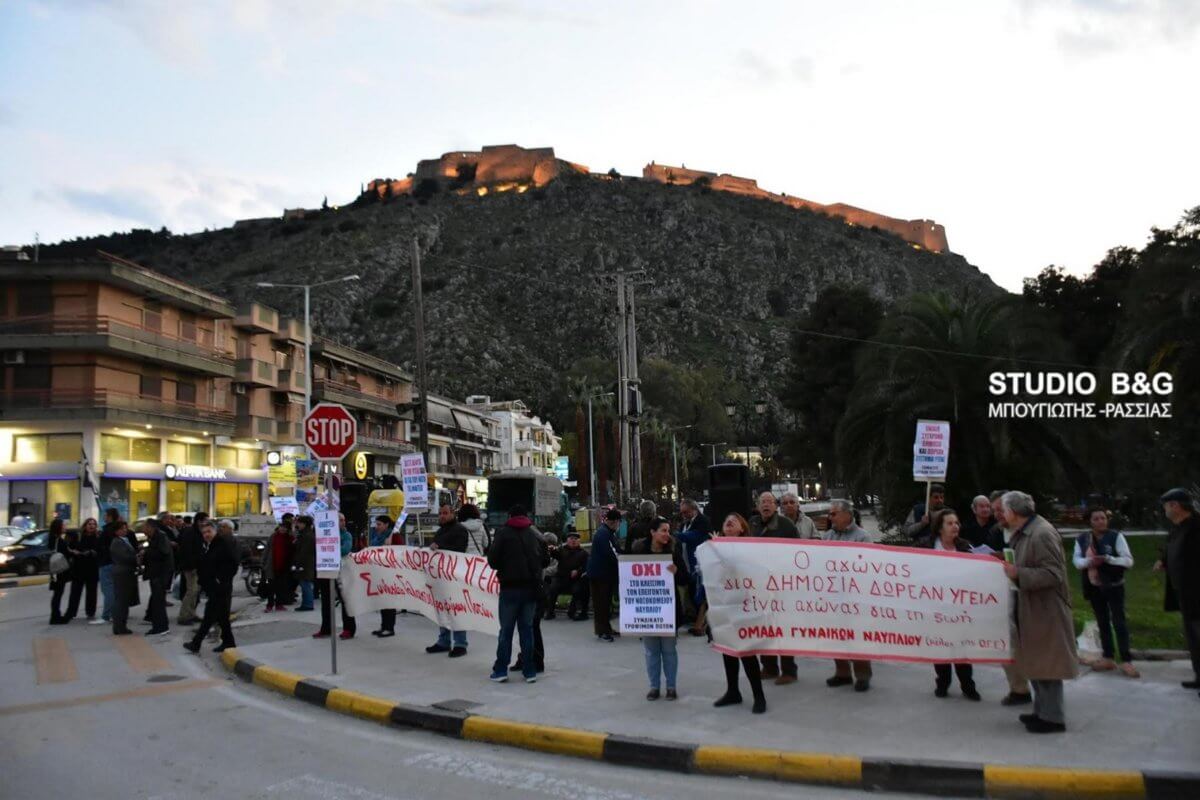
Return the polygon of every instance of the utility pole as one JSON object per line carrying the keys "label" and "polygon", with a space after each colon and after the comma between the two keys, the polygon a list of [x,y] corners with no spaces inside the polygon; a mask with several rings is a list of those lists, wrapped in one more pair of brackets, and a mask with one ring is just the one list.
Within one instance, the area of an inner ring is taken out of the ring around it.
{"label": "utility pole", "polygon": [[628,411],[628,348],[627,344],[628,332],[624,272],[618,272],[616,276],[618,317],[617,325],[618,363],[618,404],[620,467],[618,483],[618,504],[624,504],[627,493],[631,490],[630,473],[630,429]]}
{"label": "utility pole", "polygon": [[414,303],[415,342],[417,358],[417,383],[420,396],[419,405],[420,414],[419,447],[425,461],[426,469],[430,470],[428,436],[428,392],[422,286],[421,265],[417,239],[414,235],[411,242]]}
{"label": "utility pole", "polygon": [[34,253],[34,263],[39,263],[39,258],[40,238],[39,233],[35,232]]}
{"label": "utility pole", "polygon": [[628,311],[628,331],[626,336],[627,350],[626,360],[627,366],[627,381],[630,386],[639,391],[638,403],[639,407],[631,410],[629,427],[631,450],[630,462],[631,466],[631,491],[636,498],[643,498],[641,468],[642,464],[640,438],[640,383],[638,373],[637,340],[636,331],[636,309],[633,285],[628,285],[626,300]]}

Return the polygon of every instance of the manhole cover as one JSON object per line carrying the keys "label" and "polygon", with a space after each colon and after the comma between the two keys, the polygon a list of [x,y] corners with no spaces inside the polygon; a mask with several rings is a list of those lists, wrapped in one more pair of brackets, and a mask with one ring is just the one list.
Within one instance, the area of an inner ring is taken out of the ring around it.
{"label": "manhole cover", "polygon": [[483,703],[461,699],[451,699],[434,703],[431,706],[444,710],[453,711],[466,711],[481,706]]}
{"label": "manhole cover", "polygon": [[148,682],[153,683],[161,683],[179,681],[184,680],[186,676],[167,674],[163,674],[159,675],[154,675],[147,679]]}

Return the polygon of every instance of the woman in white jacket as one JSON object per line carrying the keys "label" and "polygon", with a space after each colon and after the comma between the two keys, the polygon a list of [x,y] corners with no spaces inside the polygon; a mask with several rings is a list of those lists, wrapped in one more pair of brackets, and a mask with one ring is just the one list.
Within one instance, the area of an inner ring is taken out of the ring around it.
{"label": "woman in white jacket", "polygon": [[473,504],[465,504],[458,510],[458,521],[467,529],[468,535],[467,546],[465,552],[469,555],[486,556],[491,537],[482,520],[479,508]]}

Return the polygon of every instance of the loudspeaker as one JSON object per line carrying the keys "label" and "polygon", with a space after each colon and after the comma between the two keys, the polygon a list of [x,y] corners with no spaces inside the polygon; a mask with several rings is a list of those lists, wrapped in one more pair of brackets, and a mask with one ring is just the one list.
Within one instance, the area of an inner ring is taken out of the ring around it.
{"label": "loudspeaker", "polygon": [[355,536],[361,535],[366,531],[368,523],[367,504],[371,487],[367,483],[357,482],[348,482],[341,485],[340,494],[340,510],[346,517],[348,530]]}
{"label": "loudspeaker", "polygon": [[728,463],[713,465],[708,468],[709,482],[709,501],[706,511],[715,532],[719,531],[724,519],[731,513],[737,513],[748,519],[752,508],[752,500],[749,469],[745,464]]}

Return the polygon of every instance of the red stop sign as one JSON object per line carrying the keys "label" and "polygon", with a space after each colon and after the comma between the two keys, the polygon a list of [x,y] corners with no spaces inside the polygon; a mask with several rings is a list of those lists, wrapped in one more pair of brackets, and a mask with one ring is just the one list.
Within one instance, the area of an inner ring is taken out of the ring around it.
{"label": "red stop sign", "polygon": [[345,458],[355,447],[357,436],[357,424],[353,416],[341,405],[330,403],[320,403],[311,409],[304,419],[304,433],[305,445],[315,459],[323,461],[339,461]]}

